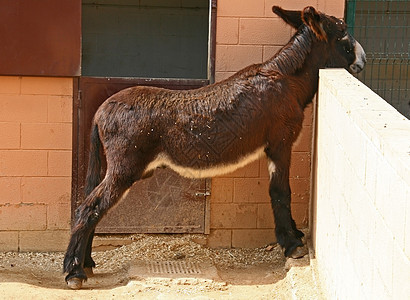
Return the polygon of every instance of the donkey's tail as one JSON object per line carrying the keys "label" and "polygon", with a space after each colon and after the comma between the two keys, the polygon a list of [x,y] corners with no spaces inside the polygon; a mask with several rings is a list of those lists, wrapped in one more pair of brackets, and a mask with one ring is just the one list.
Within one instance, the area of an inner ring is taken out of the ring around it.
{"label": "donkey's tail", "polygon": [[90,135],[90,143],[89,156],[88,167],[87,171],[85,188],[84,192],[87,197],[101,181],[101,162],[100,151],[102,147],[101,141],[99,135],[98,125],[94,123]]}

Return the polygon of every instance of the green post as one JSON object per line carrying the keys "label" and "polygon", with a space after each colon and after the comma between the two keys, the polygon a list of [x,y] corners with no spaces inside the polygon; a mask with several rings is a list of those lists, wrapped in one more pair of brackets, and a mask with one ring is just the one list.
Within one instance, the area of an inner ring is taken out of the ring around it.
{"label": "green post", "polygon": [[348,32],[353,35],[354,33],[355,18],[356,10],[356,0],[347,0],[346,3],[347,8],[346,11],[346,22],[348,26]]}

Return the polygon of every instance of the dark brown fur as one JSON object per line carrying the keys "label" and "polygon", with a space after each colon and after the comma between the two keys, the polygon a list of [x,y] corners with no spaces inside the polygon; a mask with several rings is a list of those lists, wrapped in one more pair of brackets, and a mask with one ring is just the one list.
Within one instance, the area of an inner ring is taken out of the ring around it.
{"label": "dark brown fur", "polygon": [[[271,59],[261,64],[252,65],[221,82],[195,90],[178,91],[149,87],[132,87],[115,94],[104,102],[95,114],[91,137],[91,149],[86,191],[87,197],[77,210],[70,243],[64,261],[64,271],[68,273],[66,280],[74,278],[86,279],[83,267],[90,268],[96,266],[91,258],[91,243],[95,226],[108,209],[113,206],[133,183],[147,174],[147,166],[160,154],[164,154],[176,165],[193,170],[204,170],[234,163],[262,146],[270,162],[274,163],[275,172],[271,174],[270,193],[276,224],[276,235],[279,243],[285,250],[285,256],[291,256],[297,248],[303,246],[301,239],[303,233],[297,230],[290,211],[289,165],[292,145],[298,136],[302,127],[304,109],[311,101],[318,88],[318,72],[321,67],[349,67],[356,57],[344,51],[341,38],[346,35],[346,25],[338,19],[317,12],[309,6],[302,11],[286,11],[274,6],[273,11],[298,30],[287,45]],[[100,182],[100,166],[99,155],[100,147],[104,150],[107,162],[107,171],[104,179]]]}

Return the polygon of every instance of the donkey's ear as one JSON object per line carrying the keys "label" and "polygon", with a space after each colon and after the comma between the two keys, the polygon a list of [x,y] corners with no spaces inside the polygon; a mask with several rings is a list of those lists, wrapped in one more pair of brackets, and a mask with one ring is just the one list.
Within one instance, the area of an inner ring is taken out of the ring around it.
{"label": "donkey's ear", "polygon": [[302,18],[304,23],[311,28],[319,40],[322,40],[327,41],[327,35],[323,27],[323,24],[321,14],[315,10],[316,9],[310,6],[305,8],[302,12]]}
{"label": "donkey's ear", "polygon": [[277,6],[272,6],[272,11],[281,18],[288,24],[297,29],[303,24],[301,12],[302,11],[285,10]]}

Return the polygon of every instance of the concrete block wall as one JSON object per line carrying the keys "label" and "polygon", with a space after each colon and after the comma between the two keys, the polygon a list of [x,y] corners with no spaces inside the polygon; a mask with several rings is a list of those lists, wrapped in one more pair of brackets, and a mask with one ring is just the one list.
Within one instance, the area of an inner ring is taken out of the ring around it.
{"label": "concrete block wall", "polygon": [[404,117],[377,95],[344,70],[321,70],[320,79],[317,120],[317,170],[315,176],[315,195],[313,229],[314,243],[319,274],[330,299],[409,299],[410,289],[410,121]]}
{"label": "concrete block wall", "polygon": [[72,115],[73,83],[71,78],[63,78],[0,76],[0,251],[63,250],[68,239],[70,224],[71,166],[72,132]]}
{"label": "concrete block wall", "polygon": [[[278,5],[286,9],[300,10],[307,6],[311,5],[328,14],[342,17],[344,13],[344,1],[315,1],[251,0],[238,1],[228,0],[218,0],[217,11],[216,56],[215,77],[217,81],[223,80],[243,68],[254,63],[260,63],[270,58],[288,42],[294,31],[272,12],[272,5]],[[211,233],[208,239],[208,245],[212,247],[259,247],[275,241],[273,214],[268,193],[269,179],[266,159],[260,160],[224,177],[220,177],[212,179],[211,204]],[[310,182],[311,172],[312,117],[312,106],[305,110],[305,119],[302,132],[293,149],[290,180],[292,192],[292,212],[298,226],[302,228],[307,227],[309,216]]]}

